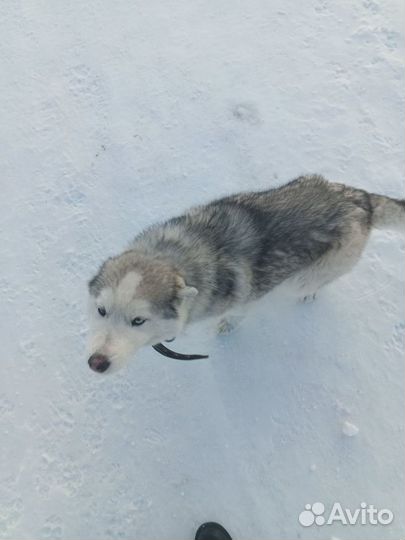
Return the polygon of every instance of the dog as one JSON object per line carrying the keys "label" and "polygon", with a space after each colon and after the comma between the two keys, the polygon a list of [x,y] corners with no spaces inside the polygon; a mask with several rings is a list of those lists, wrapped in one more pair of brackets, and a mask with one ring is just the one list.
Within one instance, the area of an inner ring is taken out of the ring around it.
{"label": "dog", "polygon": [[[191,209],[183,215],[150,227],[137,236],[126,251],[105,261],[89,283],[92,328],[88,363],[91,369],[100,373],[117,371],[141,347],[171,340],[180,334],[187,324],[209,317],[220,316],[261,297],[281,284],[287,285],[299,297],[305,300],[313,298],[319,289],[351,270],[359,259],[373,228],[403,228],[405,221],[405,200],[394,199],[337,183],[332,183],[317,175],[300,177],[279,188],[234,194]],[[224,330],[228,324],[225,318],[221,323]]]}

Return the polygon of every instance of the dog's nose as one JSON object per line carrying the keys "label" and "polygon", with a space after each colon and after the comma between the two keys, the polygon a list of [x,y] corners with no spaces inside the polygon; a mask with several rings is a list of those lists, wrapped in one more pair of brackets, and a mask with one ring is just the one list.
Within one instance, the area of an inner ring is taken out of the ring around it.
{"label": "dog's nose", "polygon": [[89,367],[93,370],[99,373],[102,373],[106,371],[109,367],[111,363],[108,358],[104,355],[95,353],[96,354],[91,355],[88,361]]}

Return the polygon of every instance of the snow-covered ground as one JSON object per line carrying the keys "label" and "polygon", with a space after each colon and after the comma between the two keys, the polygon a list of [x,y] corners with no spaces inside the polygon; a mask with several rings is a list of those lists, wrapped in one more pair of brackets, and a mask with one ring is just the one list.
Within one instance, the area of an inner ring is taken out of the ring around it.
{"label": "snow-covered ground", "polygon": [[[186,364],[161,357],[151,349],[141,351],[126,370],[108,378],[90,372],[85,354],[87,282],[105,256],[119,252],[144,226],[182,211],[190,205],[236,190],[273,187],[304,172],[317,172],[336,180],[398,197],[404,194],[404,4],[399,0],[206,0],[26,1],[3,0],[1,10],[0,95],[1,227],[0,536],[8,539],[125,540],[187,540],[201,521],[218,520],[228,527],[235,540],[284,540],[301,539],[400,540],[405,534],[404,331],[404,237],[395,232],[376,232],[354,273],[329,286],[313,305],[295,305],[276,295],[259,303],[237,333],[218,339],[207,325],[194,327],[176,346],[179,350],[210,353],[209,360]],[[334,501],[355,510],[363,502],[391,510],[396,517],[390,526],[300,526],[298,516],[307,503],[322,502],[328,508]]]}

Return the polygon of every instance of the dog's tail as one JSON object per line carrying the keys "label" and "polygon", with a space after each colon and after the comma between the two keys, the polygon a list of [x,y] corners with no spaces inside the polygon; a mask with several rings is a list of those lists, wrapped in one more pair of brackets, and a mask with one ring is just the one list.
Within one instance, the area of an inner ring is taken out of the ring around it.
{"label": "dog's tail", "polygon": [[372,209],[372,222],[373,226],[379,229],[392,228],[403,232],[405,229],[405,199],[396,199],[376,194],[370,194]]}

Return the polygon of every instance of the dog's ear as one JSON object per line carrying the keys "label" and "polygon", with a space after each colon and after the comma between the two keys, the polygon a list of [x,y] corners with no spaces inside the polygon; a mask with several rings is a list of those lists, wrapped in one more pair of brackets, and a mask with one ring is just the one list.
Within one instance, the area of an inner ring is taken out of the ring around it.
{"label": "dog's ear", "polygon": [[181,276],[177,275],[176,277],[177,293],[178,297],[181,298],[189,298],[194,297],[198,294],[198,290],[194,287],[190,286],[187,285],[184,280]]}
{"label": "dog's ear", "polygon": [[88,283],[88,290],[91,296],[97,296],[102,285],[102,281],[100,277],[100,274],[96,274]]}
{"label": "dog's ear", "polygon": [[98,273],[88,282],[88,288],[90,295],[94,296],[98,296],[98,295],[103,287],[104,286],[103,271],[107,264],[107,263],[113,259],[114,258],[110,257],[99,267]]}

